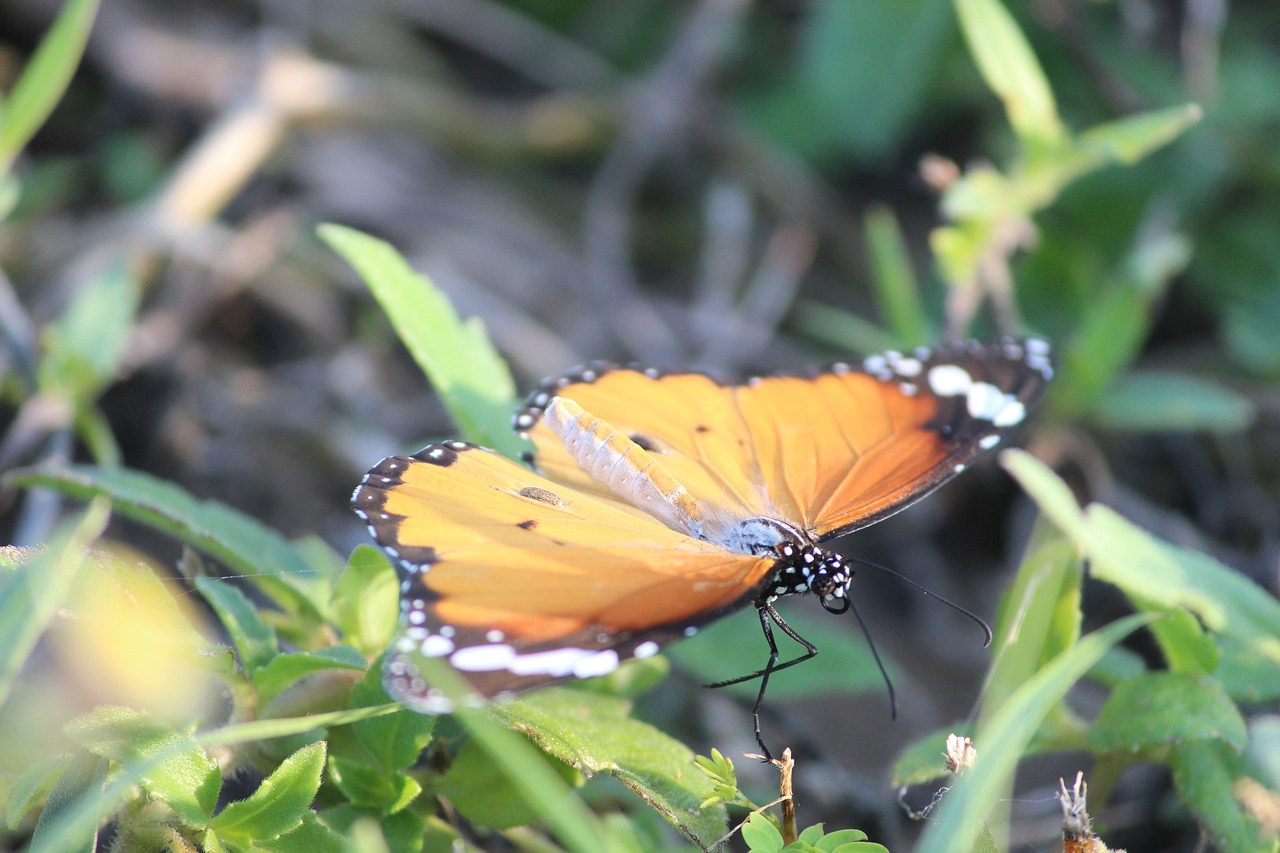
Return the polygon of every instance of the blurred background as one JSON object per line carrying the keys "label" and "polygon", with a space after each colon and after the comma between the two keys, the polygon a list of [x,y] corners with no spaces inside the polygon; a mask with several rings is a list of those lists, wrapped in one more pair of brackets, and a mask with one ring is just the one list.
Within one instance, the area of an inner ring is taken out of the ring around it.
{"label": "blurred background", "polygon": [[[391,241],[466,314],[481,319],[525,390],[543,376],[595,358],[743,374],[792,369],[958,332],[984,338],[1006,330],[1008,299],[959,315],[935,258],[942,192],[983,163],[1009,174],[1025,154],[961,38],[951,3],[929,0],[112,0],[102,5],[71,89],[17,165],[23,190],[0,235],[9,370],[41,346],[41,332],[110,257],[126,256],[142,292],[117,379],[99,400],[124,462],[251,514],[289,536],[318,535],[344,555],[368,536],[347,507],[351,488],[376,460],[454,433],[444,410],[359,279],[314,235],[318,222],[346,223]],[[1053,338],[1077,377],[1106,361],[1106,381],[1081,379],[1050,401],[1021,441],[1070,476],[1083,497],[1104,501],[1167,539],[1211,552],[1275,593],[1280,562],[1280,238],[1280,7],[1269,0],[1034,0],[1010,5],[1041,60],[1065,124],[1078,131],[1131,114],[1198,102],[1203,120],[1138,163],[1101,169],[1074,182],[1011,234],[1009,274],[1021,327]],[[847,824],[907,834],[885,766],[903,744],[970,712],[988,662],[977,627],[898,581],[862,571],[856,597],[893,672],[903,712],[895,724],[853,621],[827,629],[854,650],[844,657],[826,634],[808,675],[781,673],[765,724],[797,749],[801,803]],[[987,463],[924,503],[842,545],[847,553],[884,563],[991,621],[1034,514],[997,467]],[[696,690],[699,657],[718,658],[728,640],[687,643],[688,666],[646,700],[642,712],[699,750],[752,751],[748,701]],[[3,467],[90,456],[55,413],[32,410],[12,387],[4,403]],[[1169,788],[1158,772],[1123,786],[1111,844],[1146,838],[1130,849],[1192,849],[1194,828],[1162,822],[1155,805]],[[0,85],[6,89],[62,5],[50,0],[0,0]],[[1030,771],[1018,831],[1031,843],[1056,836],[1060,810],[1047,785],[1075,770],[1058,761]],[[41,542],[60,509],[55,498],[8,495],[2,521],[6,542]],[[112,535],[171,567],[180,547],[156,533],[115,521]],[[892,292],[912,294],[924,324],[895,323]],[[1101,623],[1123,606],[1103,593],[1088,603]]]}

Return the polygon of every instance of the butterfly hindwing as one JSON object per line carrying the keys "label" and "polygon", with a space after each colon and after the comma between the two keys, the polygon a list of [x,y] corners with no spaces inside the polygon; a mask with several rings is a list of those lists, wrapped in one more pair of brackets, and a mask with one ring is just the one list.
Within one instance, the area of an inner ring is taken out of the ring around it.
{"label": "butterfly hindwing", "polygon": [[396,562],[403,581],[400,634],[387,660],[388,687],[397,698],[421,710],[445,710],[449,704],[420,677],[420,658],[444,658],[484,697],[517,691],[564,678],[606,674],[628,657],[643,657],[729,611],[749,603],[768,576],[773,560],[733,553],[678,533],[622,502],[548,480],[491,451],[461,442],[433,444],[413,456],[391,456],[370,471],[355,492],[353,503],[375,537]]}

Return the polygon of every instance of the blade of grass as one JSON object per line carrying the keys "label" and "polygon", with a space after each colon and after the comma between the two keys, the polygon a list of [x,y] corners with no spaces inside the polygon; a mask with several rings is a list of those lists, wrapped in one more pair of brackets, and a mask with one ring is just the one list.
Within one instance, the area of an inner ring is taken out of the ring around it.
{"label": "blade of grass", "polygon": [[7,173],[13,160],[43,124],[65,91],[80,61],[100,0],[70,0],[38,47],[12,89],[0,115],[0,176]]}
{"label": "blade of grass", "polygon": [[0,588],[0,706],[7,699],[19,672],[57,610],[63,603],[90,544],[101,534],[109,517],[109,503],[95,500],[77,522],[64,526],[55,534],[47,548],[13,573],[3,577],[3,584]]}
{"label": "blade of grass", "polygon": [[916,849],[917,853],[940,853],[970,849],[990,813],[1007,794],[1015,767],[1039,725],[1072,686],[1111,648],[1151,618],[1138,613],[1085,636],[1073,647],[1057,657],[1024,683],[978,732],[974,739],[977,761],[974,767],[962,776],[943,799]]}

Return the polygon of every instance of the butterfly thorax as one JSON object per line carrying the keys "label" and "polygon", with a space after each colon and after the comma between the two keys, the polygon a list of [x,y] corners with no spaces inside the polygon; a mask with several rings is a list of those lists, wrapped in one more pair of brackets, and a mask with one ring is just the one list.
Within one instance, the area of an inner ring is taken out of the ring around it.
{"label": "butterfly thorax", "polygon": [[834,612],[843,612],[848,606],[846,595],[852,579],[852,572],[847,568],[841,555],[822,549],[797,528],[778,519],[763,517],[753,517],[738,521],[717,538],[719,544],[731,550],[759,555],[774,556],[778,562],[758,597],[759,602],[766,603],[784,596],[808,593],[817,594],[824,608]]}

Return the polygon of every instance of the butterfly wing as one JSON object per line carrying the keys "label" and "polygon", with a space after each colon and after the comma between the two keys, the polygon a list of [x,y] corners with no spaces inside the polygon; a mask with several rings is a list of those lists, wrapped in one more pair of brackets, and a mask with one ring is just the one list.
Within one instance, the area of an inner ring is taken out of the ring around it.
{"label": "butterfly wing", "polygon": [[997,445],[1039,399],[1053,372],[1046,343],[1030,339],[1002,341],[992,345],[960,344],[904,355],[893,353],[871,357],[859,367],[840,365],[809,375],[760,378],[738,386],[719,383],[701,374],[667,374],[594,365],[546,384],[532,395],[516,421],[534,443],[536,468],[555,479],[604,494],[608,491],[583,471],[540,417],[552,396],[566,396],[651,450],[696,500],[742,517],[757,515],[785,520],[820,540],[861,528],[893,514],[947,481],[985,451]]}
{"label": "butterfly wing", "polygon": [[598,362],[546,382],[530,396],[516,418],[516,428],[526,434],[536,447],[531,460],[541,474],[584,491],[612,496],[609,488],[586,472],[544,420],[545,409],[557,395],[572,400],[589,413],[608,422],[655,457],[662,467],[700,503],[739,517],[780,515],[761,476],[760,466],[753,447],[750,427],[736,403],[735,387],[700,373],[671,373],[625,368]]}
{"label": "butterfly wing", "polygon": [[400,634],[386,662],[388,690],[399,700],[422,711],[447,711],[450,703],[423,680],[419,663],[423,657],[446,659],[483,697],[519,691],[561,679],[606,674],[627,658],[651,656],[663,645],[751,601],[772,570],[772,559],[734,554],[668,529],[650,517],[616,500],[579,491],[543,478],[491,451],[461,442],[431,445],[413,456],[390,456],[370,471],[354,493],[353,504],[379,544],[392,555],[403,577]]}

